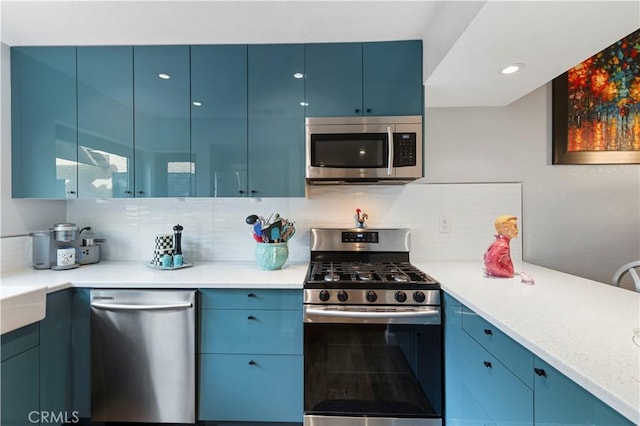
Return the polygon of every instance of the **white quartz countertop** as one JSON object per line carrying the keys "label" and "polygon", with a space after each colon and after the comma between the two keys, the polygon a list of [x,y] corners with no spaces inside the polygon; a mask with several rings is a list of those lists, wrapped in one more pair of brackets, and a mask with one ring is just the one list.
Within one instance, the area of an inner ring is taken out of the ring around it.
{"label": "white quartz countertop", "polygon": [[417,266],[439,281],[444,291],[454,297],[545,361],[632,421],[640,425],[640,348],[633,341],[634,328],[640,327],[640,293],[634,292],[525,263],[515,264],[516,272],[523,272],[536,280],[534,285],[523,284],[519,275],[512,278],[490,278],[484,276],[482,262],[412,262]]}
{"label": "white quartz countertop", "polygon": [[[484,276],[482,262],[422,262],[413,260],[415,265],[440,281],[443,290],[463,303],[531,351],[635,423],[640,425],[640,348],[632,341],[634,329],[640,326],[640,294],[608,285],[525,263],[516,264],[516,271],[525,273],[535,279],[535,285],[522,284],[519,275],[509,279],[488,278]],[[17,328],[19,311],[10,306],[22,293],[29,295],[55,291],[70,287],[115,288],[246,288],[302,289],[308,263],[287,263],[281,271],[263,271],[253,262],[217,262],[197,264],[189,268],[174,270],[155,270],[137,262],[103,262],[67,271],[33,270],[2,276],[0,299],[3,309],[3,323],[10,313],[12,329]],[[27,319],[24,325],[35,321]],[[8,332],[3,325],[2,333]]]}

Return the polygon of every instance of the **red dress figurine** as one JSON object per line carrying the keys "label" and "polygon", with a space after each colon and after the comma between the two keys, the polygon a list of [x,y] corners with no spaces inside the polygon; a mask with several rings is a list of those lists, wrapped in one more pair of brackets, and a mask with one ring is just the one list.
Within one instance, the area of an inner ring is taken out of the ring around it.
{"label": "red dress figurine", "polygon": [[495,227],[498,233],[495,240],[489,247],[484,256],[484,262],[486,274],[490,276],[499,277],[514,277],[514,269],[510,254],[510,240],[518,236],[517,217],[504,215],[497,218],[495,222]]}

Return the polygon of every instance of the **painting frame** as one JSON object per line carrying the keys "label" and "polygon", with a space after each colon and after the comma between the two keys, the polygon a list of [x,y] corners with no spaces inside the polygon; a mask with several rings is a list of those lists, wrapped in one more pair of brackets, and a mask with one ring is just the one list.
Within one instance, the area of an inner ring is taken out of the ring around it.
{"label": "painting frame", "polygon": [[[569,149],[569,142],[570,124],[574,132],[580,127],[579,117],[577,126],[575,116],[570,117],[571,106],[570,95],[569,70],[552,80],[552,165],[569,164],[640,164],[640,150],[635,149],[621,150],[610,150],[606,149],[594,150],[583,150]],[[640,34],[640,30],[633,33],[576,66],[575,69],[582,65],[608,54],[611,49],[620,49],[620,43],[632,36]],[[638,109],[638,102],[632,105],[634,117],[639,114]],[[592,118],[594,113],[590,104],[585,116],[590,113]],[[633,58],[634,64],[637,68],[636,61],[640,63],[640,55],[637,59]],[[592,100],[595,96],[588,93],[587,100]],[[590,89],[587,83],[584,91],[589,93]],[[632,77],[640,79],[640,75],[636,73]],[[583,124],[588,121],[585,117]],[[620,103],[619,96],[616,100]],[[634,98],[629,101],[636,101]],[[589,136],[585,136],[585,141]]]}

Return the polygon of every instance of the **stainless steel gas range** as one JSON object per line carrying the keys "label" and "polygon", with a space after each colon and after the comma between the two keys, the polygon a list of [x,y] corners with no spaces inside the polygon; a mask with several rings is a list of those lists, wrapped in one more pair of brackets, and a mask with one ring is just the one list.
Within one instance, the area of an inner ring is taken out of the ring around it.
{"label": "stainless steel gas range", "polygon": [[305,366],[304,425],[309,426],[363,425],[372,426],[429,426],[442,424],[443,387],[442,346],[443,337],[441,321],[440,287],[437,281],[410,263],[410,231],[406,229],[311,229],[311,259],[304,285],[304,344]]}

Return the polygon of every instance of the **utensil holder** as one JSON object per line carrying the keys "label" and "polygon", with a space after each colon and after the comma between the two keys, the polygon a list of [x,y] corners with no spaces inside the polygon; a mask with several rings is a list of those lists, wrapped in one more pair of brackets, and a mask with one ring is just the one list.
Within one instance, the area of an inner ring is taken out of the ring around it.
{"label": "utensil holder", "polygon": [[289,252],[287,242],[283,243],[257,243],[255,251],[256,261],[261,268],[267,270],[277,270],[281,268],[287,260]]}

